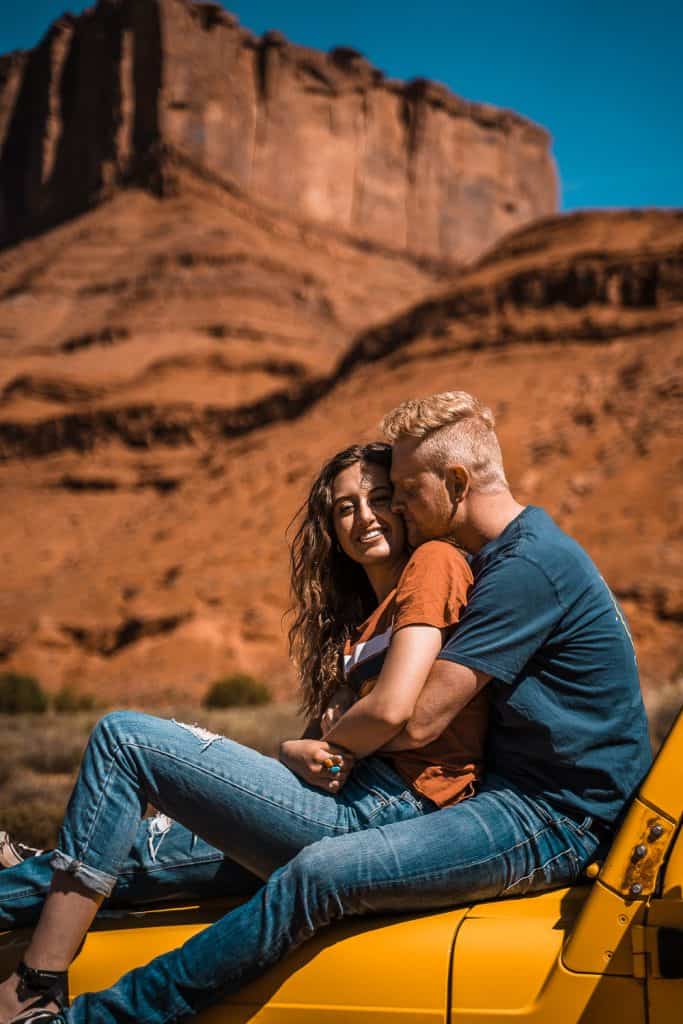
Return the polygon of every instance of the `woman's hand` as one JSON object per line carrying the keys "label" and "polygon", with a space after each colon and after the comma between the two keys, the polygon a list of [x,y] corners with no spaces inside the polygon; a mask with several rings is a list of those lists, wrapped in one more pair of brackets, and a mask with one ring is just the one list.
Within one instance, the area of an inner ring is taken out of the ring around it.
{"label": "woman's hand", "polygon": [[327,734],[355,701],[355,693],[349,686],[343,685],[335,690],[326,709],[323,713],[320,719],[320,724],[322,736],[325,737]]}
{"label": "woman's hand", "polygon": [[307,783],[331,793],[336,793],[343,787],[356,759],[346,751],[323,740],[311,739],[284,740],[280,748],[280,761]]}

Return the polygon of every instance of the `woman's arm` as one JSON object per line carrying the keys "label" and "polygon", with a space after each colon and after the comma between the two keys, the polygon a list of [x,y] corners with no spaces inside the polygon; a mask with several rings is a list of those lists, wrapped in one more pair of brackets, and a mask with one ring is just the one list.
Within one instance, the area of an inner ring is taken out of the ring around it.
{"label": "woman's arm", "polygon": [[325,735],[326,741],[349,751],[356,757],[365,757],[381,747],[400,732],[411,717],[416,703],[442,645],[442,631],[438,627],[423,625],[407,625],[394,634],[377,682],[369,694],[359,699]]}

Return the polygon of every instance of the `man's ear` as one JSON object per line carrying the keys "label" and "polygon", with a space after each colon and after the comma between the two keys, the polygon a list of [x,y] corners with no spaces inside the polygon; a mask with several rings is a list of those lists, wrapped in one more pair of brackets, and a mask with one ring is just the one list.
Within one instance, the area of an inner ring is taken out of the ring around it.
{"label": "man's ear", "polygon": [[462,465],[454,465],[447,468],[445,482],[448,491],[453,504],[458,504],[468,493],[471,485],[469,473]]}

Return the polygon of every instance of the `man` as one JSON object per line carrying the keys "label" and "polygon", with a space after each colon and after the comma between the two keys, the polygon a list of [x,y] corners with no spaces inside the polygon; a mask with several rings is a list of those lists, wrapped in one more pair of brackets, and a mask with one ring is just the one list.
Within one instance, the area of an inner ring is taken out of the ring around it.
{"label": "man", "polygon": [[625,804],[650,764],[650,751],[632,644],[622,613],[588,556],[539,509],[518,505],[508,489],[491,413],[465,392],[449,392],[417,402],[407,402],[385,417],[385,431],[394,444],[395,507],[405,515],[410,539],[416,545],[430,538],[451,537],[473,554],[474,586],[462,621],[440,654],[409,722],[390,745],[391,749],[418,747],[434,739],[481,687],[489,685],[492,694],[489,775],[477,796],[421,818],[313,843],[275,873],[251,899],[174,951],[125,976],[110,990],[80,997],[66,1015],[49,1018],[74,1022],[166,1021],[194,1013],[258,975],[324,925],[349,913],[429,908],[572,883],[601,845],[605,845]]}

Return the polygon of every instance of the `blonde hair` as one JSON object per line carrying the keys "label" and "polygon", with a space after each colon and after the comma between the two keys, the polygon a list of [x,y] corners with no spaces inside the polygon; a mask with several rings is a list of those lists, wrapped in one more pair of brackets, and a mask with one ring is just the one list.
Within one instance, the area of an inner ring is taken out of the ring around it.
{"label": "blonde hair", "polygon": [[495,421],[491,410],[465,391],[450,391],[435,394],[423,399],[411,399],[402,403],[384,417],[380,428],[391,443],[407,437],[418,438],[421,455],[426,455],[433,469],[440,473],[455,462],[463,465],[470,475],[473,490],[493,492],[508,489],[500,447],[495,431]]}

